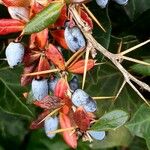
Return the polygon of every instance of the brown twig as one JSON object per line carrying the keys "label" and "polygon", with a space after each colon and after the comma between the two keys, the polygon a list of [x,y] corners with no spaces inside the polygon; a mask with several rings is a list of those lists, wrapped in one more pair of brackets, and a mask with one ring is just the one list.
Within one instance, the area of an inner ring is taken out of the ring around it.
{"label": "brown twig", "polygon": [[[144,89],[150,92],[150,88],[146,83],[142,82],[137,79],[132,75],[122,66],[118,60],[122,57],[120,55],[118,58],[118,54],[114,54],[110,52],[106,49],[100,44],[98,43],[92,35],[91,33],[86,30],[87,29],[86,24],[83,23],[82,20],[79,15],[75,8],[75,5],[70,5],[69,10],[72,14],[73,18],[78,26],[81,30],[86,38],[88,42],[90,42],[95,49],[101,53],[111,61],[120,71],[123,75],[126,82],[127,83],[131,86],[134,90],[145,102],[146,103],[150,106],[148,102],[147,101],[138,90],[132,83],[131,81],[135,82],[137,84]],[[133,50],[131,47],[129,50],[125,50],[127,51],[121,54],[125,54]],[[138,48],[143,45],[142,43],[139,47],[139,45],[135,48]],[[146,40],[148,41],[143,44],[150,42],[150,40]]]}

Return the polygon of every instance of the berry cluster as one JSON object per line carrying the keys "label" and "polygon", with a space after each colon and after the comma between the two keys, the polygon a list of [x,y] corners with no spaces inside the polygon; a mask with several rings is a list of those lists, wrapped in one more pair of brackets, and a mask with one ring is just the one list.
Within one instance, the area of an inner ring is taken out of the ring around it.
{"label": "berry cluster", "polygon": [[[84,140],[93,140],[91,139],[102,140],[105,136],[105,131],[93,131],[89,128],[95,123],[96,117],[94,113],[97,109],[96,101],[83,90],[79,88],[79,84],[78,77],[74,74],[83,74],[85,70],[85,63],[87,67],[86,71],[91,69],[97,64],[93,56],[85,62],[86,61],[82,58],[87,46],[86,39],[81,31],[72,18],[72,14],[68,10],[68,6],[63,2],[55,2],[50,0],[44,1],[36,1],[31,2],[28,0],[2,0],[4,5],[8,7],[8,10],[12,18],[10,19],[0,19],[0,26],[4,29],[0,31],[0,35],[4,35],[22,31],[19,37],[9,44],[6,49],[6,56],[8,64],[12,68],[21,63],[24,63],[24,71],[21,80],[21,85],[26,86],[31,84],[31,90],[29,93],[33,98],[33,104],[43,109],[43,113],[40,114],[36,120],[31,123],[30,128],[33,129],[44,127],[46,135],[50,138],[54,137],[56,133],[62,132],[64,139],[69,146],[73,148],[77,148],[77,141],[80,136]],[[93,24],[91,19],[83,8],[77,6],[81,18],[88,26],[90,31],[93,29]],[[28,45],[21,43],[22,37],[26,34],[30,34]],[[68,53],[71,53],[71,57],[66,62],[63,55],[64,49],[69,49]],[[97,2],[101,7],[105,7],[108,1],[102,1],[98,0]],[[33,23],[38,23],[42,17],[45,17],[45,22],[43,21],[39,27]],[[73,76],[69,82],[68,80],[69,74]],[[45,11],[51,12],[50,18],[47,17],[48,13]],[[122,4],[121,1],[115,0],[117,3]],[[61,129],[58,130],[59,124]]]}

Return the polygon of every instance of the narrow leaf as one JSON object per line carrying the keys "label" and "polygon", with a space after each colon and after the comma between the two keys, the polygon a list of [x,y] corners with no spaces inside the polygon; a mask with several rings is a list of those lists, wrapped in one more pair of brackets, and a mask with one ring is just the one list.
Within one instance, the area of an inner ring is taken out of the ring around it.
{"label": "narrow leaf", "polygon": [[6,35],[12,33],[18,32],[23,30],[24,26],[24,22],[23,24],[21,21],[14,19],[0,19],[0,35]]}
{"label": "narrow leaf", "polygon": [[59,16],[62,8],[63,7],[63,3],[61,2],[56,2],[58,3],[53,3],[49,4],[49,6],[47,7],[33,18],[25,27],[24,31],[22,32],[25,34],[33,34],[31,33],[39,32],[46,28],[50,25],[54,23],[55,23]]}

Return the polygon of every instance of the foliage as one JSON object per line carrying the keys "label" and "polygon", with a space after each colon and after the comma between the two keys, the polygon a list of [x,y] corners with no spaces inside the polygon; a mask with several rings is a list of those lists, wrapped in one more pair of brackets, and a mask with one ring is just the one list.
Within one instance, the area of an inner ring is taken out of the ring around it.
{"label": "foliage", "polygon": [[[5,60],[0,60],[0,149],[5,150],[9,149],[16,150],[22,149],[31,150],[53,150],[51,149],[66,150],[71,148],[63,141],[63,137],[59,134],[53,139],[49,139],[45,134],[43,129],[31,130],[29,128],[30,123],[36,118],[41,111],[39,108],[27,103],[23,95],[24,92],[29,92],[31,87],[30,86],[22,87],[20,83],[21,75],[23,71],[23,66],[21,65],[14,68],[9,68]],[[106,136],[103,141],[83,142],[80,138],[77,149],[101,149],[103,150],[110,149],[114,150],[115,148],[120,149],[128,147],[133,150],[144,149],[150,149],[150,107],[146,105],[133,89],[128,85],[126,84],[117,99],[112,98],[108,99],[97,100],[97,106],[96,117],[100,119],[95,124],[91,126],[91,130],[106,130]],[[150,37],[149,27],[150,23],[150,0],[130,0],[126,6],[121,6],[110,0],[108,5],[105,9],[101,9],[94,0],[86,5],[103,26],[106,31],[105,33],[94,21],[93,35],[98,42],[112,53],[117,53],[120,42],[123,41],[121,52],[142,42]],[[91,97],[110,96],[115,96],[120,88],[124,80],[122,75],[118,69],[108,60],[103,55],[98,53],[96,57],[98,63],[104,63],[104,64],[95,66],[92,70],[88,71],[85,83],[85,90]],[[54,23],[60,14],[61,7],[61,3],[57,3],[55,9],[54,4],[52,9],[51,5],[38,16],[29,22],[22,33],[29,34],[40,31],[48,27]],[[141,64],[137,64],[124,60],[122,63],[127,70],[142,80],[148,82],[148,76],[150,76],[150,67]],[[145,62],[150,62],[150,51],[149,53],[150,44],[148,44],[128,54],[128,56],[141,60]],[[0,36],[0,58],[5,58],[5,47],[12,38],[16,38],[20,35],[16,33],[14,34]],[[0,4],[0,18],[10,18],[6,7]],[[144,91],[138,87],[139,91],[148,99],[149,93]],[[28,43],[28,34],[21,39],[27,45]],[[71,54],[65,54],[68,52],[64,52],[65,60],[69,58]],[[82,76],[78,75],[81,87]],[[47,10],[49,10],[49,14],[47,16]],[[42,26],[40,20],[43,19]]]}

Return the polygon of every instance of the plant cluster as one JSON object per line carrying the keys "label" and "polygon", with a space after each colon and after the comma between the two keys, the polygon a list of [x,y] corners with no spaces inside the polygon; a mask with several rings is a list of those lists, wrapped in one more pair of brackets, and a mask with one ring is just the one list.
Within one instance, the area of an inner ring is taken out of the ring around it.
{"label": "plant cluster", "polygon": [[[127,60],[148,66],[150,65],[148,62],[141,61],[124,55],[150,42],[149,40],[117,54],[111,53],[95,40],[92,34],[95,22],[103,32],[106,32],[105,27],[103,27],[86,6],[84,0],[61,1],[43,0],[44,1],[36,0],[31,1],[29,0],[2,0],[2,4],[7,7],[11,18],[7,18],[0,19],[0,35],[6,35],[14,33],[20,33],[17,37],[9,42],[5,49],[5,54],[7,62],[10,68],[14,69],[18,65],[22,63],[23,65],[23,72],[20,81],[22,87],[31,87],[23,95],[31,104],[40,109],[42,113],[38,114],[36,119],[31,121],[30,125],[30,129],[44,128],[45,134],[51,139],[55,138],[56,133],[62,133],[64,141],[72,148],[76,149],[78,144],[78,139],[82,139],[82,141],[90,141],[97,140],[101,141],[107,138],[107,133],[111,130],[117,129],[125,124],[129,118],[129,114],[125,111],[119,109],[108,112],[99,117],[97,114],[98,108],[96,100],[99,99],[112,99],[116,100],[121,92],[125,84],[128,83],[135,92],[149,105],[148,101],[144,97],[133,83],[134,82],[144,89],[150,92],[150,87],[145,83],[139,80],[129,73],[121,64],[122,60]],[[100,62],[98,51],[102,54],[116,66],[125,78],[123,83],[118,91],[116,96],[109,96],[97,97],[91,96],[84,89],[87,73],[97,68],[97,66],[105,65],[105,62]],[[104,8],[108,5],[109,0],[95,0],[102,10]],[[128,0],[112,0],[121,7],[127,4]],[[80,84],[81,75],[83,76],[82,87]]]}

